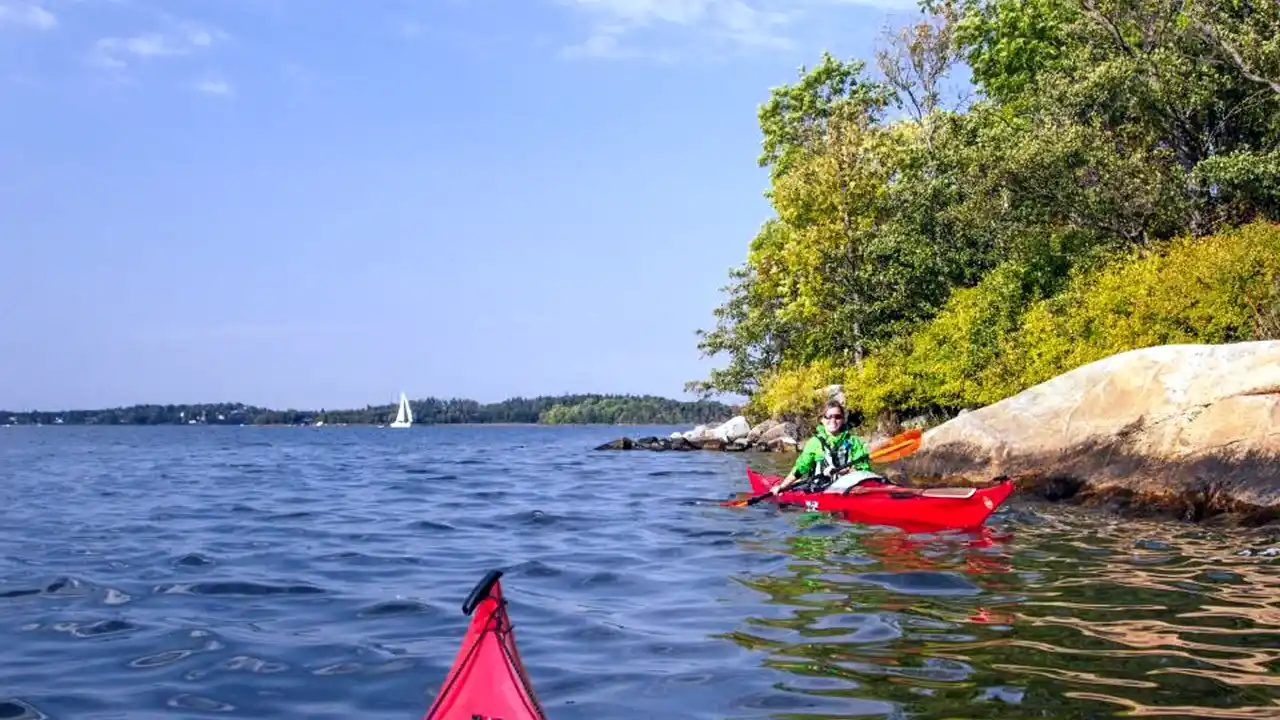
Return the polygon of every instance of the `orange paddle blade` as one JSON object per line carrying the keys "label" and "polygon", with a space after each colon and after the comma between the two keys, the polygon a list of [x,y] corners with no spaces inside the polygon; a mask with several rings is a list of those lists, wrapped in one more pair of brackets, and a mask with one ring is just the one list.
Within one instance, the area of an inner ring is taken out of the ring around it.
{"label": "orange paddle blade", "polygon": [[723,501],[719,505],[726,507],[745,507],[752,494],[748,492],[739,493],[739,499]]}
{"label": "orange paddle blade", "polygon": [[878,463],[885,463],[895,461],[913,453],[920,447],[922,433],[919,428],[913,428],[892,438],[884,445],[878,448],[870,454],[870,461]]}

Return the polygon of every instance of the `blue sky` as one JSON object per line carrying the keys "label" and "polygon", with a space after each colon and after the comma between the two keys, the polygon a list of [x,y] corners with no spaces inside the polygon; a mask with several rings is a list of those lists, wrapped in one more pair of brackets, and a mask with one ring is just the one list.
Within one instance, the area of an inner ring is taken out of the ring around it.
{"label": "blue sky", "polygon": [[165,402],[240,401],[279,407],[345,407],[393,401],[399,392],[480,399],[565,392],[634,392],[683,397],[682,385],[719,361],[699,358],[694,330],[711,326],[728,268],[743,261],[750,237],[769,215],[755,113],[771,87],[791,81],[824,50],[868,60],[881,33],[915,14],[915,0],[82,0],[0,0],[0,289],[0,408],[23,410]]}

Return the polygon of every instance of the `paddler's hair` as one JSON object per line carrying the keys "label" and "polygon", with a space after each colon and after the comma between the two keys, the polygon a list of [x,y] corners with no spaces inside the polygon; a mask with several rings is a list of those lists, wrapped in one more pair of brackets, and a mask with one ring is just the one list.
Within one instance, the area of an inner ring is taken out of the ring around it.
{"label": "paddler's hair", "polygon": [[824,417],[830,409],[839,409],[842,415],[847,416],[847,412],[843,403],[835,399],[830,399],[825,405],[821,413]]}

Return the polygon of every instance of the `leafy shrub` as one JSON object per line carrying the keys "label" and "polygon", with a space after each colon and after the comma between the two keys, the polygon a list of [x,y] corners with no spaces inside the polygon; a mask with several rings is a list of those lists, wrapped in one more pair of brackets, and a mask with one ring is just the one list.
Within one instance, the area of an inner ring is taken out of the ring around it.
{"label": "leafy shrub", "polygon": [[1265,335],[1265,312],[1275,306],[1280,268],[1280,225],[1257,223],[1233,231],[1199,239],[1179,238],[1158,251],[1136,251],[1096,272],[1076,276],[1065,291],[1030,308],[1004,354],[1017,369],[1016,380],[1002,391],[1009,394],[1090,362],[1127,350],[1174,343],[1223,343],[1250,340]]}
{"label": "leafy shrub", "polygon": [[[1009,263],[988,274],[977,286],[956,291],[938,316],[868,360],[860,368],[846,368],[843,379],[847,402],[870,420],[897,413],[950,412],[987,405],[1084,364],[1131,349],[1174,343],[1220,343],[1280,337],[1280,225],[1260,221],[1232,231],[1197,239],[1183,237],[1151,250],[1135,249],[1113,256],[1105,263],[1082,263],[1070,274],[1063,290],[1045,299],[1035,299],[1041,289],[1025,268]],[[767,409],[805,407],[816,389],[834,381],[829,364],[814,364],[800,371],[782,372],[771,382],[762,401]]]}
{"label": "leafy shrub", "polygon": [[832,360],[820,360],[810,364],[781,369],[770,374],[764,381],[760,390],[751,399],[747,409],[748,417],[769,417],[789,420],[805,427],[813,423],[821,407],[828,399],[825,389],[831,384],[840,383],[844,376],[844,369]]}

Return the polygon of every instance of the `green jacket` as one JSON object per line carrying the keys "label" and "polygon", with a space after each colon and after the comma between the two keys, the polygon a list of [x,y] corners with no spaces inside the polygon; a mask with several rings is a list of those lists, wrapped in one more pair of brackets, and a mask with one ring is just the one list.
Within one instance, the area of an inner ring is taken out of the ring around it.
{"label": "green jacket", "polygon": [[807,441],[795,463],[792,472],[798,478],[809,476],[815,474],[828,475],[832,472],[851,466],[857,470],[871,471],[869,452],[860,439],[847,427],[833,436],[820,423],[816,428],[816,434]]}

